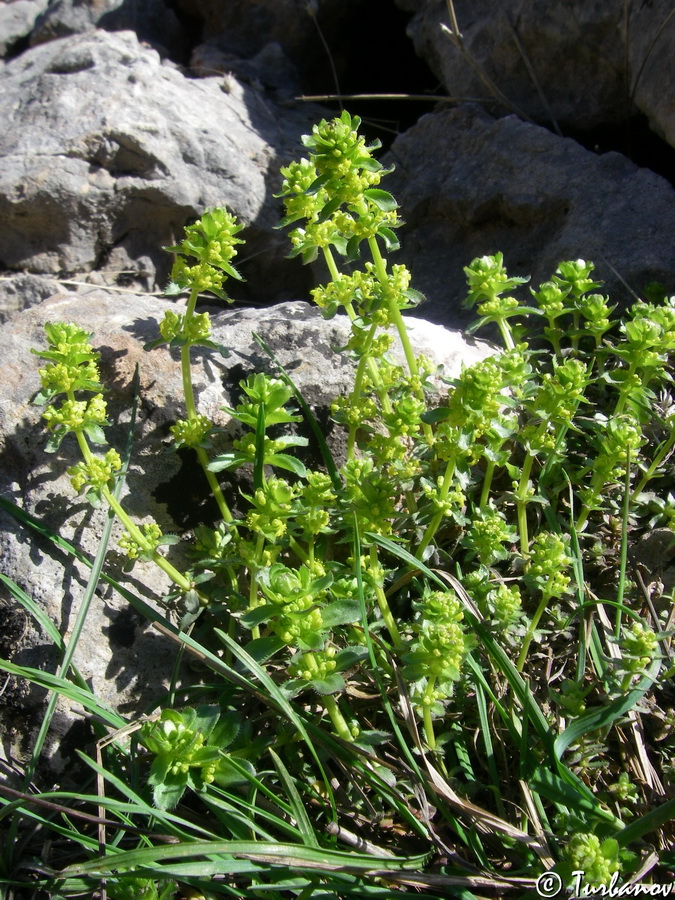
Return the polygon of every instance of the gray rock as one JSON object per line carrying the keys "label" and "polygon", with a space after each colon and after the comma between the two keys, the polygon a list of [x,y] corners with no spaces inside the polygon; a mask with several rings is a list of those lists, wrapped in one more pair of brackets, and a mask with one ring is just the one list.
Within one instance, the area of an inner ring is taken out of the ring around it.
{"label": "gray rock", "polygon": [[486,76],[509,105],[499,102],[489,109],[516,113],[540,123],[575,130],[591,130],[609,124],[624,124],[631,111],[631,100],[648,116],[651,126],[673,143],[675,112],[672,87],[675,82],[675,18],[666,21],[673,8],[670,0],[627,5],[610,0],[572,0],[566,3],[552,3],[547,0],[506,0],[496,5],[490,0],[454,0],[454,7],[466,54],[460,52],[441,25],[450,26],[447,0],[395,0],[401,8],[415,12],[408,29],[416,48],[453,97],[494,99],[494,93],[481,76]]}
{"label": "gray rock", "polygon": [[10,0],[0,5],[0,57],[4,57],[7,53],[12,51],[16,44],[26,39],[34,26],[36,19],[46,8],[48,0]]}
{"label": "gray rock", "polygon": [[[283,114],[254,90],[230,78],[188,79],[173,66],[163,65],[156,51],[141,46],[133,33],[95,32],[60,39],[32,48],[6,65],[0,76],[0,214],[4,223],[0,238],[0,266],[42,274],[85,273],[93,268],[113,272],[147,270],[148,258],[157,270],[163,288],[170,259],[160,248],[175,241],[186,222],[209,206],[226,205],[248,227],[248,254],[255,254],[261,242],[268,246],[267,264],[250,268],[250,289],[276,287],[280,293],[290,288],[273,268],[287,251],[286,241],[274,228],[281,209],[271,195],[279,185],[278,165],[296,155],[300,137],[318,116],[316,108],[284,109]],[[284,266],[286,278],[298,268]]]}
{"label": "gray rock", "polygon": [[83,33],[99,28],[109,31],[133,31],[139,39],[174,57],[179,57],[186,52],[185,32],[175,13],[161,0],[97,0],[83,4],[80,0],[53,0],[37,20],[30,39],[31,44],[35,45],[73,34]]}
{"label": "gray rock", "polygon": [[630,87],[632,101],[647,117],[652,128],[671,145],[675,148],[675,11],[671,0],[651,0],[651,3],[633,4],[631,10],[629,52],[631,80]]}
{"label": "gray rock", "polygon": [[401,231],[402,258],[413,271],[413,282],[431,301],[420,309],[423,316],[454,327],[466,325],[473,315],[459,306],[467,293],[463,268],[476,257],[501,251],[512,275],[531,275],[533,287],[549,278],[561,260],[583,258],[596,262],[597,273],[615,302],[627,302],[632,296],[626,285],[639,294],[650,281],[662,282],[669,290],[675,289],[675,260],[672,249],[672,235],[675,231],[675,192],[668,182],[617,153],[595,155],[572,140],[559,138],[543,128],[525,123],[513,116],[495,119],[473,106],[425,115],[418,124],[396,140],[385,160],[397,167],[386,183],[400,204],[406,227]]}
{"label": "gray rock", "polygon": [[[188,532],[198,521],[209,521],[214,513],[205,503],[204,480],[191,461],[164,452],[170,423],[183,414],[180,362],[163,347],[147,353],[142,345],[157,336],[157,325],[168,305],[166,301],[142,295],[131,296],[92,287],[79,294],[62,293],[10,319],[0,330],[0,345],[5,391],[0,410],[0,495],[11,500],[93,556],[98,551],[105,515],[74,496],[65,470],[78,459],[71,440],[66,440],[57,454],[45,454],[46,433],[40,422],[40,409],[29,402],[39,387],[38,367],[42,364],[30,354],[30,347],[44,346],[44,321],[74,321],[94,333],[93,343],[101,352],[102,381],[109,386],[108,407],[113,425],[106,431],[111,444],[122,448],[132,397],[132,378],[139,363],[141,398],[134,450],[122,502],[138,522],[154,518],[166,532]],[[264,310],[231,310],[212,314],[214,339],[232,349],[227,359],[209,351],[198,357],[193,374],[199,409],[227,429],[229,420],[220,407],[236,403],[238,385],[251,371],[272,370],[270,362],[253,338],[253,331],[261,335],[289,372],[321,422],[327,420],[327,404],[352,384],[353,367],[348,358],[332,349],[344,345],[350,330],[345,316],[325,322],[317,310],[303,303],[286,303]],[[158,699],[169,679],[175,648],[141,621],[122,598],[106,588],[91,608],[74,661],[102,701],[133,716]],[[86,584],[87,570],[44,541],[31,536],[4,513],[0,513],[0,570],[15,581],[46,611],[64,634],[71,628]],[[486,345],[469,343],[458,334],[419,320],[411,322],[413,346],[445,366],[447,375],[456,375],[462,365],[490,353]],[[53,669],[56,661],[48,639],[29,622],[16,626],[21,614],[2,586],[0,590],[0,619],[10,632],[24,632],[14,658],[17,663]],[[157,608],[168,586],[167,579],[150,564],[137,564],[130,577],[122,575],[116,543],[122,529],[115,527],[106,568]],[[39,722],[43,695],[15,683],[4,695],[4,703],[20,703],[27,717],[17,730],[5,705],[3,732],[12,753],[20,755],[22,741]],[[65,704],[60,707],[49,753],[56,768],[66,752],[70,730],[77,727],[78,716]],[[237,504],[236,486],[223,480],[229,502]]]}
{"label": "gray rock", "polygon": [[11,315],[25,308],[37,305],[60,290],[60,286],[56,281],[42,276],[27,274],[0,277],[0,323],[4,322]]}
{"label": "gray rock", "polygon": [[286,55],[303,74],[311,73],[318,63],[326,63],[326,50],[317,30],[315,19],[319,24],[324,38],[330,42],[331,36],[342,21],[369,0],[257,0],[253,5],[247,0],[228,0],[227,4],[219,0],[177,0],[177,9],[202,21],[202,39],[242,58],[255,57],[268,43],[278,43]]}

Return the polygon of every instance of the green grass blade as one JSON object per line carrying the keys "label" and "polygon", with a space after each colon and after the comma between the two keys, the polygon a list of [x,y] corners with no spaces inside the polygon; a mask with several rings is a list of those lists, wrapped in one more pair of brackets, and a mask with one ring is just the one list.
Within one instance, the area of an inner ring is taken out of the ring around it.
{"label": "green grass blade", "polygon": [[64,648],[64,644],[62,636],[52,620],[35,602],[28,594],[5,574],[0,572],[0,580],[8,589],[14,598],[21,604],[37,623],[41,629],[52,641],[57,648],[62,651]]}
{"label": "green grass blade", "polygon": [[623,716],[639,702],[656,681],[661,665],[661,660],[655,660],[650,667],[649,673],[641,678],[637,685],[623,696],[616,699],[604,706],[586,711],[569,725],[555,740],[554,749],[559,760],[567,748],[587,733],[610,727],[616,720]]}
{"label": "green grass blade", "polygon": [[65,878],[82,876],[105,877],[117,870],[138,871],[152,867],[167,860],[193,861],[201,857],[220,858],[206,865],[203,874],[223,874],[250,870],[246,866],[260,864],[286,867],[302,871],[318,870],[327,872],[368,873],[384,877],[390,872],[414,871],[424,866],[429,861],[429,854],[413,855],[406,857],[382,857],[278,842],[234,841],[215,840],[211,841],[198,841],[116,852],[108,857],[74,864],[58,872],[52,871],[50,875]]}
{"label": "green grass blade", "polygon": [[281,760],[273,749],[269,748],[269,753],[276,769],[283,783],[299,830],[302,836],[303,843],[307,846],[319,847],[319,843],[294,780]]}
{"label": "green grass blade", "polygon": [[80,687],[62,677],[29,667],[17,665],[0,658],[0,669],[14,675],[20,676],[46,689],[60,694],[75,703],[79,704],[115,729],[123,728],[127,723],[122,717],[95,697],[91,692]]}
{"label": "green grass blade", "polygon": [[675,820],[675,797],[664,802],[624,828],[619,832],[612,835],[621,846],[626,846],[640,839],[645,835],[656,831],[668,822]]}

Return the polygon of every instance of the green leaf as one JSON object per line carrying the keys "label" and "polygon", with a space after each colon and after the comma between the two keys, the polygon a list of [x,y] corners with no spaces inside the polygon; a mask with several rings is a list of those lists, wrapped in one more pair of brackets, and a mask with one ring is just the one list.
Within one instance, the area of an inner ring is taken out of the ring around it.
{"label": "green leaf", "polygon": [[304,464],[298,459],[287,454],[279,453],[267,456],[265,462],[269,465],[289,471],[302,478],[307,477],[307,470]]}
{"label": "green leaf", "polygon": [[398,208],[398,204],[393,196],[389,192],[376,188],[370,188],[363,191],[363,196],[376,205],[381,211],[391,211]]}
{"label": "green leaf", "polygon": [[99,424],[90,424],[85,426],[83,430],[91,442],[100,445],[105,445],[107,442],[104,431]]}
{"label": "green leaf", "polygon": [[340,672],[344,671],[356,665],[368,656],[368,649],[364,646],[353,646],[347,647],[338,652],[335,658],[336,666],[336,670]]}
{"label": "green leaf", "polygon": [[163,781],[153,787],[153,802],[158,809],[166,811],[173,809],[178,803],[186,790],[188,778],[186,773],[173,773],[167,772]]}
{"label": "green leaf", "polygon": [[240,622],[247,628],[251,629],[275,617],[279,612],[279,608],[272,604],[264,604],[246,612],[240,619]]}
{"label": "green leaf", "polygon": [[269,636],[255,639],[248,643],[245,649],[257,663],[264,663],[285,646],[284,642],[279,638],[275,636]]}
{"label": "green leaf", "polygon": [[312,687],[320,694],[327,695],[338,693],[345,690],[346,685],[343,677],[337,673],[331,673],[323,679],[317,679],[310,682]]}
{"label": "green leaf", "polygon": [[321,610],[323,626],[326,628],[332,628],[339,625],[351,624],[359,620],[361,613],[359,600],[356,598],[349,598],[334,601],[330,603]]}
{"label": "green leaf", "polygon": [[228,787],[248,783],[247,774],[255,777],[255,769],[251,763],[247,760],[241,759],[231,760],[228,758],[222,758],[214,774],[214,781],[221,787]]}
{"label": "green leaf", "polygon": [[191,727],[195,730],[203,734],[205,738],[208,738],[219,720],[221,711],[219,706],[213,705],[200,705],[195,708],[195,719]]}
{"label": "green leaf", "polygon": [[229,452],[214,457],[208,464],[208,469],[215,473],[229,469],[236,469],[250,461],[247,456],[239,452]]}
{"label": "green leaf", "polygon": [[217,723],[209,735],[209,744],[222,750],[228,747],[236,738],[241,728],[242,720],[241,715],[237,712],[233,710],[221,715]]}

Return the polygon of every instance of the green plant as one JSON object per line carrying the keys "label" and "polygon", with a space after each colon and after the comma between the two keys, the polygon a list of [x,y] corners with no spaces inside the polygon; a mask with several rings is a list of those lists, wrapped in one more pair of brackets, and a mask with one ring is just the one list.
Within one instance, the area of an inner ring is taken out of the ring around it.
{"label": "green plant", "polygon": [[[167,311],[151,350],[165,344],[180,355],[187,415],[171,429],[175,448],[191,448],[219,506],[220,522],[196,528],[191,571],[180,571],[169,559],[171,541],[152,523],[137,527],[114,494],[122,461],[114,449],[96,456],[89,444],[105,445],[106,412],[91,338],[75,325],[48,326],[41,396],[53,448],[73,433],[83,459],[69,470],[74,489],[111,508],[127,529],[119,545],[129,558],[153,560],[176,584],[169,606],[180,611],[180,628],[154,613],[124,587],[125,597],[211,670],[214,681],[172,693],[165,707],[130,739],[110,742],[104,766],[88,760],[110,792],[97,799],[115,836],[100,845],[36,812],[28,795],[6,803],[79,844],[79,859],[38,871],[43,883],[66,894],[114,873],[120,897],[133,879],[150,879],[146,890],[165,897],[177,884],[206,896],[386,896],[407,884],[421,892],[532,887],[536,874],[558,865],[562,873],[595,848],[613,871],[633,872],[643,850],[666,840],[675,799],[659,792],[659,766],[665,779],[672,732],[649,760],[640,733],[658,699],[669,642],[665,616],[652,615],[628,566],[628,545],[643,532],[663,491],[675,437],[666,392],[675,337],[675,301],[637,304],[617,323],[585,260],[566,262],[526,302],[515,296],[527,279],[508,276],[500,254],[473,261],[466,271],[478,327],[496,326],[504,347],[437,388],[433,362],[415,354],[402,313],[420,301],[406,269],[386,259],[397,247],[397,202],[378,185],[386,172],[358,132],[359,121],[345,113],[305,137],[307,157],[281,170],[293,255],[325,261],[330,280],[312,293],[325,317],[344,312],[351,322],[352,391],[332,404],[333,417],[347,432],[345,459],[334,459],[310,410],[286,373],[252,373],[242,384],[242,402],[224,411],[241,426],[240,436],[224,448],[219,430],[197,410],[191,380],[191,348],[218,353],[207,314],[195,311],[202,290],[224,295],[240,228],[225,210],[213,210],[188,229],[176,252],[171,292],[190,291],[185,312]],[[235,517],[225,501],[218,474],[245,471],[253,487],[240,489],[245,510]],[[311,469],[289,451],[306,443],[292,430],[302,415],[316,434],[322,457]],[[22,674],[68,696],[70,681],[24,670]],[[391,356],[393,334],[400,342],[404,363]],[[628,769],[640,774],[634,787],[624,789]],[[337,840],[362,849],[338,850]]]}

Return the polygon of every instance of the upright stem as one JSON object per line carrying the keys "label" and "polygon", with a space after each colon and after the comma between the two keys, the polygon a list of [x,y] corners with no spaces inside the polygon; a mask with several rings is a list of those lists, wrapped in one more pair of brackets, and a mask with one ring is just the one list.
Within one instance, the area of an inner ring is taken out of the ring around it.
{"label": "upright stem", "polygon": [[541,600],[524,637],[521,651],[517,663],[517,670],[521,672],[525,664],[529,650],[530,645],[537,627],[551,597],[545,590]]}
{"label": "upright stem", "polygon": [[[195,447],[196,453],[222,517],[225,522],[233,522],[233,517],[215,474],[208,469],[209,459],[203,447]],[[184,344],[181,348],[181,367],[183,387],[187,416],[188,420],[195,419],[198,415],[196,405],[192,380],[190,349],[190,344]],[[185,323],[191,318],[194,312],[199,291],[192,289],[185,314]]]}
{"label": "upright stem", "polygon": [[[374,584],[377,602],[384,622],[390,634],[395,648],[398,650],[402,649],[403,643],[395,620],[390,608],[383,587],[376,579]],[[376,546],[373,543],[370,550],[370,560],[372,568],[375,570],[380,569]]]}
{"label": "upright stem", "polygon": [[530,476],[534,458],[529,452],[525,459],[515,498],[517,510],[518,530],[519,530],[521,555],[527,557],[529,550],[529,537],[527,519],[527,498]]}
{"label": "upright stem", "polygon": [[[109,489],[104,487],[101,493],[109,506],[134,540],[145,552],[152,552],[153,562],[177,585],[186,592],[191,589],[191,582],[169,562],[155,550],[142,531],[133,521]],[[76,436],[81,453],[85,462],[89,463],[92,459],[92,454],[85,436],[81,431],[76,431]],[[73,400],[74,394],[71,398],[69,393],[69,398]]]}
{"label": "upright stem", "polygon": [[433,692],[436,680],[436,675],[430,675],[423,696],[423,716],[425,737],[430,749],[435,751],[436,747],[436,743],[432,717],[431,714],[430,705],[433,699]]}
{"label": "upright stem", "polygon": [[[434,537],[436,532],[442,521],[444,514],[442,508],[432,518],[425,532],[416,554],[416,558],[422,560],[424,552]],[[454,476],[456,464],[453,458],[447,464],[444,478],[439,491],[439,499],[441,503],[447,500],[450,487]]]}

